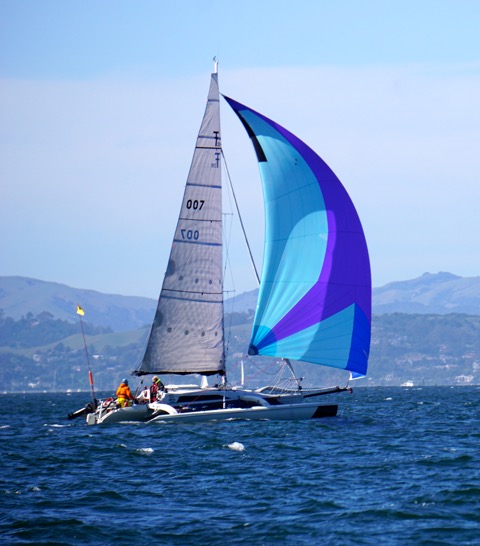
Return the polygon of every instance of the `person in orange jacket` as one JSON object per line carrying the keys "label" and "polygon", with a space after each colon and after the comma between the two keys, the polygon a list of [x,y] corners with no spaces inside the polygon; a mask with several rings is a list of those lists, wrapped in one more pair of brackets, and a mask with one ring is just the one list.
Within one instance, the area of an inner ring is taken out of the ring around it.
{"label": "person in orange jacket", "polygon": [[130,401],[134,401],[135,399],[130,390],[127,379],[123,379],[121,383],[116,392],[117,399],[117,403],[123,408],[131,405]]}

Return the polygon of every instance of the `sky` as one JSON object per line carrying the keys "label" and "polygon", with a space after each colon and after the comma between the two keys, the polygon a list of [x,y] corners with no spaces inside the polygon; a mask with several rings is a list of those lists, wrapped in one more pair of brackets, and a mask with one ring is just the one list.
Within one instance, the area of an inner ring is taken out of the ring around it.
{"label": "sky", "polygon": [[[480,276],[480,2],[473,0],[273,0],[212,1],[114,0],[0,0],[0,276],[18,275],[109,293],[156,298],[159,294],[196,137],[204,110],[214,55],[219,61],[220,91],[276,120],[316,150],[342,181],[353,200],[363,224],[369,248],[374,287],[444,270],[465,277]],[[263,248],[263,202],[255,154],[241,125],[225,103],[221,104],[224,153],[255,259],[260,267]],[[256,281],[238,234],[231,235],[229,287],[238,293],[256,288]]]}

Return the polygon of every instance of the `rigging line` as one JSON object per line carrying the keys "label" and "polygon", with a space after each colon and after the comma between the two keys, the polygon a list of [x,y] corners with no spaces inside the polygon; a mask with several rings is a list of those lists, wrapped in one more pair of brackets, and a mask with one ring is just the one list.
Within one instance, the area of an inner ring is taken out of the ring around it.
{"label": "rigging line", "polygon": [[[222,232],[224,253],[225,255],[225,261],[223,269],[223,279],[225,279],[228,270],[230,272],[231,282],[233,286],[235,284],[232,273],[232,268],[230,260],[230,246],[232,227],[232,222],[228,222],[228,234],[227,231],[227,223],[225,220],[222,224],[223,228]],[[224,342],[225,362],[230,352],[230,345],[232,333],[233,313],[233,300],[229,305],[230,309],[228,323],[224,329]],[[225,311],[225,300],[223,297],[224,321],[226,316]],[[229,291],[223,290],[224,298],[226,293],[231,292],[235,294],[236,290]],[[228,214],[223,213],[224,218],[226,218]]]}
{"label": "rigging line", "polygon": [[259,372],[252,377],[255,378],[261,373],[272,376],[276,376],[283,368],[283,364],[278,370],[270,371],[275,365],[279,365],[277,361],[273,361],[265,366],[261,366],[254,361],[254,360],[249,357],[251,356],[247,354],[245,357],[251,365],[257,369]]}
{"label": "rigging line", "polygon": [[94,388],[93,375],[91,369],[89,356],[86,341],[83,323],[81,316],[78,310],[76,311],[80,316],[79,316],[82,334],[87,363],[91,395],[94,408],[98,407],[97,406],[97,402],[95,396]]}
{"label": "rigging line", "polygon": [[224,153],[222,148],[221,152],[224,163],[227,176],[230,186],[234,200],[238,216],[247,247],[252,265],[254,270],[258,285],[260,283],[260,278],[257,269],[250,246],[245,229],[236,197],[231,178],[229,172]]}
{"label": "rigging line", "polygon": [[[228,234],[227,231],[227,224],[226,219],[222,223],[222,234],[224,253],[223,278],[224,280],[228,271],[230,272],[231,282],[234,287],[234,283],[235,284],[233,279],[231,262],[230,261],[230,247],[232,227],[231,221],[228,226]],[[237,291],[235,289],[229,292],[235,293]],[[222,216],[226,217],[225,212]],[[227,291],[223,290],[224,295]]]}
{"label": "rigging line", "polygon": [[293,367],[290,361],[291,360],[287,358],[283,358],[284,361],[288,367],[293,377],[293,379],[296,383],[297,385],[297,389],[300,391],[302,389],[301,382],[304,379],[302,378],[297,377]]}

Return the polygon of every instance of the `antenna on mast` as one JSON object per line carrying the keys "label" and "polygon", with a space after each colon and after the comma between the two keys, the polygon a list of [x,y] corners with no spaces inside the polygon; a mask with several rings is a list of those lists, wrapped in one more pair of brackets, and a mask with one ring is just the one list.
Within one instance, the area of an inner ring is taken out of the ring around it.
{"label": "antenna on mast", "polygon": [[218,72],[218,65],[219,61],[218,63],[217,59],[215,55],[212,60],[213,60],[214,64],[214,73],[217,74]]}

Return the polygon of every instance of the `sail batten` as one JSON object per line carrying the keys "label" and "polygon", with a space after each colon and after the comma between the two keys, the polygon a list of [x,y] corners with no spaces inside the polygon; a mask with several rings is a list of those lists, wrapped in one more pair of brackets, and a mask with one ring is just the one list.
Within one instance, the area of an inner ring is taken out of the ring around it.
{"label": "sail batten", "polygon": [[294,135],[276,123],[255,111],[229,98],[225,97],[247,130],[257,155],[263,186],[266,216],[264,260],[258,303],[251,337],[249,353],[281,357],[349,370],[366,374],[370,342],[371,304],[371,282],[368,252],[361,224],[353,204],[341,183],[325,162],[311,149]]}

